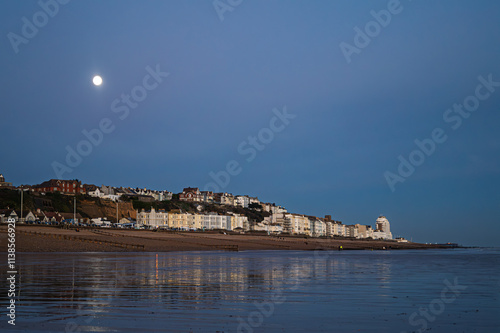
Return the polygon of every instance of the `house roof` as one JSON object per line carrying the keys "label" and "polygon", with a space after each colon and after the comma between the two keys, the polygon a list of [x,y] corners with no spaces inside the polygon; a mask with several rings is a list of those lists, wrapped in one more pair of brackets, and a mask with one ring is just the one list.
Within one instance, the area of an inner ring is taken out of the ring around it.
{"label": "house roof", "polygon": [[201,191],[202,194],[213,195],[214,195],[213,191]]}
{"label": "house roof", "polygon": [[[58,213],[65,219],[73,219],[74,215],[73,213]],[[76,218],[80,219],[81,218],[83,217],[79,214],[81,213],[76,213]]]}
{"label": "house roof", "polygon": [[62,216],[58,213],[54,212],[47,212],[45,213],[44,213],[46,217],[50,219],[55,218],[56,221],[60,222],[62,220]]}
{"label": "house roof", "polygon": [[42,182],[41,184],[33,185],[33,188],[50,187],[58,186],[59,184],[57,180],[53,179],[50,179],[52,180]]}
{"label": "house roof", "polygon": [[49,217],[53,217],[60,216],[60,214],[55,212],[45,212],[45,214],[44,212],[45,216]]}
{"label": "house roof", "polygon": [[5,216],[10,215],[13,210],[11,209],[0,209],[0,214],[4,215]]}
{"label": "house roof", "polygon": [[[28,210],[23,210],[23,215],[22,217],[24,218],[32,211]],[[21,214],[20,210],[16,210],[15,213],[16,211],[17,216],[19,216],[20,218]]]}
{"label": "house roof", "polygon": [[58,186],[63,183],[70,182],[72,182],[70,183],[76,182],[78,186],[79,184],[80,186],[81,182],[75,179],[76,180],[64,180],[54,179],[50,179],[50,180],[43,182],[42,183],[37,185],[33,185],[33,189],[34,188],[53,187]]}

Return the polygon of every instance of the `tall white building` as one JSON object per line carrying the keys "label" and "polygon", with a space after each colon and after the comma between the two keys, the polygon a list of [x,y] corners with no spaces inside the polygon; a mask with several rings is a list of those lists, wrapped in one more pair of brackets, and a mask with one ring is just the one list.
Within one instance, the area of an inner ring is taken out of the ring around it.
{"label": "tall white building", "polygon": [[326,236],[326,224],[321,220],[317,218],[311,218],[310,221],[311,236],[316,237]]}
{"label": "tall white building", "polygon": [[347,236],[346,231],[346,226],[340,223],[333,223],[332,226],[333,235],[338,236]]}
{"label": "tall white building", "polygon": [[354,238],[358,238],[358,228],[354,225],[346,225],[345,228],[345,236]]}
{"label": "tall white building", "polygon": [[376,239],[393,239],[392,234],[390,230],[390,224],[387,218],[386,217],[381,215],[376,221],[376,229],[373,233],[373,237]]}

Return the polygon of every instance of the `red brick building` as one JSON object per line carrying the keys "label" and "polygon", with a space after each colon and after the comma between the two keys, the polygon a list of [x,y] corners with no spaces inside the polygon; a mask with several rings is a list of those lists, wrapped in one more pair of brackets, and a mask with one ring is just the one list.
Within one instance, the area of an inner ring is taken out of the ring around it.
{"label": "red brick building", "polygon": [[76,180],[64,180],[52,179],[42,183],[38,185],[33,185],[33,190],[36,192],[60,192],[64,194],[77,194],[84,193],[84,188],[80,181]]}
{"label": "red brick building", "polygon": [[192,188],[188,187],[190,188],[184,188],[182,193],[179,194],[179,200],[184,201],[194,202],[198,202],[203,201],[203,197],[199,189],[200,188]]}

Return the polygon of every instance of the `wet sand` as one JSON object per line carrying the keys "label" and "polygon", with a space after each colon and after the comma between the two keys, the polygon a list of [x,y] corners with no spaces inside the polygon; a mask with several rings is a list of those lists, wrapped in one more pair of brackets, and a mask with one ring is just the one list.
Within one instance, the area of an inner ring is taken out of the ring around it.
{"label": "wet sand", "polygon": [[[62,229],[58,227],[16,225],[16,252],[159,252],[182,251],[212,251],[216,250],[231,251],[260,250],[338,250],[341,245],[344,250],[417,249],[444,248],[444,246],[415,243],[398,243],[394,241],[356,240],[340,239],[306,238],[302,236],[276,236],[237,234],[226,234],[211,232],[177,232],[137,230],[107,229],[100,228],[84,229],[80,228],[78,233],[75,229]],[[2,225],[0,229],[0,243],[4,248],[7,240],[6,226]]]}

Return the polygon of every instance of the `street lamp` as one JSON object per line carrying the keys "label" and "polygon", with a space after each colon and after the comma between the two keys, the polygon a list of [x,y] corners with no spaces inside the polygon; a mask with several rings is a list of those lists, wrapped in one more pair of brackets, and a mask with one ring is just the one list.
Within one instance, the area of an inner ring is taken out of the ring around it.
{"label": "street lamp", "polygon": [[23,188],[19,189],[21,193],[21,213],[20,222],[23,222],[23,195],[24,191],[28,191],[30,189],[21,189]]}
{"label": "street lamp", "polygon": [[76,192],[75,194],[74,201],[74,205],[73,220],[73,224],[77,225],[76,220]]}

